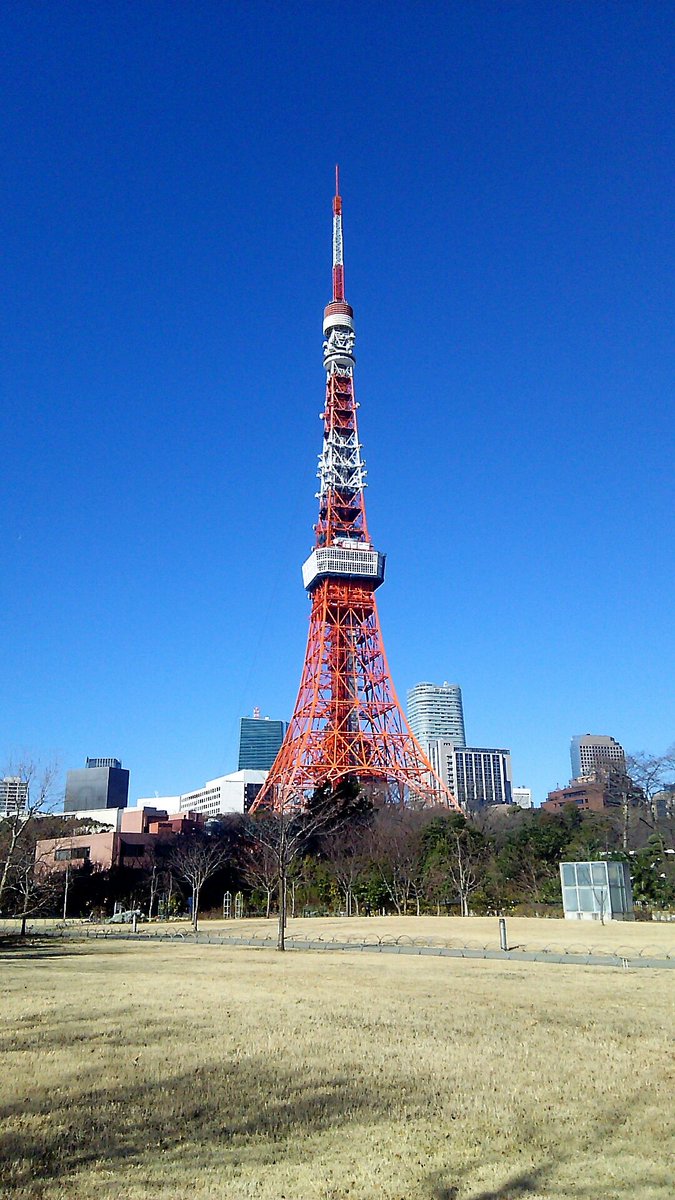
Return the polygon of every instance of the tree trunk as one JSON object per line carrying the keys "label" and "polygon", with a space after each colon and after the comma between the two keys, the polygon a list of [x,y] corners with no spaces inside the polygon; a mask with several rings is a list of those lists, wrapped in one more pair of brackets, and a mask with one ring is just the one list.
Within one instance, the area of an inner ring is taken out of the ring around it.
{"label": "tree trunk", "polygon": [[153,866],[150,885],[150,893],[148,913],[148,919],[151,920],[153,915],[154,902],[157,895],[158,888],[157,881],[157,874],[156,867]]}
{"label": "tree trunk", "polygon": [[420,901],[419,897],[420,896],[416,897],[416,914],[418,918],[420,915]]}
{"label": "tree trunk", "polygon": [[6,888],[9,872],[13,862],[14,854],[18,837],[13,829],[10,840],[10,844],[6,856],[0,881],[0,912],[3,896]]}
{"label": "tree trunk", "polygon": [[279,874],[279,883],[278,887],[279,899],[278,934],[277,949],[280,951],[285,951],[286,902],[286,873],[285,866],[282,864]]}
{"label": "tree trunk", "polygon": [[266,891],[267,895],[266,912],[266,918],[269,919],[271,912],[271,903],[272,893],[270,888],[267,888]]}
{"label": "tree trunk", "polygon": [[461,900],[461,912],[463,917],[469,917],[468,897],[463,893],[460,898]]}
{"label": "tree trunk", "polygon": [[197,887],[193,887],[192,897],[193,901],[192,908],[192,924],[194,933],[197,934],[198,930],[199,893],[200,889]]}

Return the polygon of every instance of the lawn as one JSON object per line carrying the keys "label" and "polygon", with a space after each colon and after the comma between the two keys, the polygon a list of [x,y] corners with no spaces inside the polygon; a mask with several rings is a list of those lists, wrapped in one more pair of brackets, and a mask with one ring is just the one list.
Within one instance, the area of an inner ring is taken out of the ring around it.
{"label": "lawn", "polygon": [[[629,922],[611,921],[603,925],[593,922],[545,918],[508,917],[507,922],[508,947],[531,951],[549,950],[586,953],[591,949],[598,953],[624,954],[629,958],[642,953],[645,957],[663,958],[669,955],[675,957],[675,922]],[[385,916],[364,918],[319,917],[290,919],[288,923],[288,938],[367,942],[402,939],[429,944],[499,949],[499,923],[496,917]],[[251,918],[240,920],[207,920],[200,923],[201,932],[276,939],[276,919]],[[169,925],[170,930],[181,926]]]}
{"label": "lawn", "polygon": [[1,1193],[15,1200],[75,1197],[79,1200],[244,1200],[497,1200],[575,1198],[582,1200],[664,1200],[672,1198],[672,1064],[673,973],[662,971],[353,954],[287,954],[215,945],[121,943],[34,945],[2,952]]}
{"label": "lawn", "polygon": [[[610,921],[605,924],[550,918],[507,917],[508,947],[531,951],[548,950],[558,952],[603,953],[656,958],[675,957],[675,922]],[[499,949],[499,926],[497,917],[400,916],[382,917],[322,917],[289,919],[288,938],[349,942],[414,941],[419,943]],[[246,918],[238,920],[200,919],[200,932],[207,934],[251,937],[276,943],[277,919],[273,917],[268,920],[261,918]],[[166,923],[153,922],[139,927],[144,932],[190,933],[189,921],[185,920]],[[59,921],[34,919],[29,924],[35,933],[63,925]],[[1,930],[18,932],[20,922],[4,919]],[[128,934],[129,926],[101,926],[101,928]],[[82,922],[72,920],[68,926],[76,931],[82,927]],[[94,927],[87,922],[88,933],[94,933]]]}

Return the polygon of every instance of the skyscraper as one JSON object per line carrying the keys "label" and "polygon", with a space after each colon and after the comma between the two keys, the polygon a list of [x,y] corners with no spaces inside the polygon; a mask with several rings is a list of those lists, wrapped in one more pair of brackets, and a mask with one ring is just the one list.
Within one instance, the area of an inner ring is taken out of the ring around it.
{"label": "skyscraper", "polygon": [[452,742],[458,746],[464,746],[466,742],[461,690],[459,685],[444,682],[441,686],[430,683],[419,683],[408,691],[407,715],[410,726],[416,738],[423,744],[439,738]]}
{"label": "skyscraper", "polygon": [[287,723],[279,720],[261,719],[257,708],[253,717],[242,717],[240,723],[240,732],[238,770],[269,770],[272,765],[281,746],[287,727]]}
{"label": "skyscraper", "polygon": [[574,736],[571,740],[570,755],[573,780],[586,776],[598,768],[610,768],[625,773],[626,769],[625,753],[621,745],[612,736],[587,734]]}

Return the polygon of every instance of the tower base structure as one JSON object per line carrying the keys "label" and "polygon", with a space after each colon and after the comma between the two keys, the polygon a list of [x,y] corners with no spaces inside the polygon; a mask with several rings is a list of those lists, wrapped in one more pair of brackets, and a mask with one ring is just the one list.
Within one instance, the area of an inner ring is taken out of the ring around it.
{"label": "tower base structure", "polygon": [[313,592],[308,641],[302,677],[293,716],[279,753],[251,811],[302,808],[311,798],[316,789],[327,784],[335,787],[344,779],[355,779],[372,793],[377,802],[414,806],[440,805],[460,810],[457,802],[438,777],[409,727],[394,691],[385,656],[374,593],[378,581],[322,578]]}

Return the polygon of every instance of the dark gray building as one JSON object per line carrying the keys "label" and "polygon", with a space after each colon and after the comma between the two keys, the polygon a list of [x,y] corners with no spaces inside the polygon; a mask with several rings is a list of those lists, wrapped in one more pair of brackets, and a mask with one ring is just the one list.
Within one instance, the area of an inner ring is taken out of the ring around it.
{"label": "dark gray building", "polygon": [[123,768],[120,760],[113,758],[87,758],[85,769],[70,770],[67,774],[64,812],[87,811],[110,808],[125,808],[128,802],[129,780],[129,771]]}

